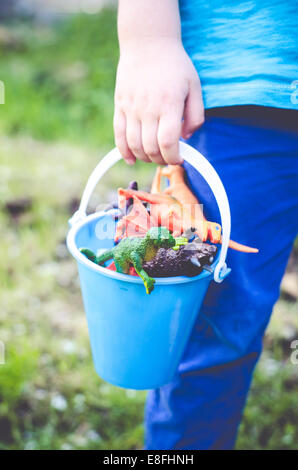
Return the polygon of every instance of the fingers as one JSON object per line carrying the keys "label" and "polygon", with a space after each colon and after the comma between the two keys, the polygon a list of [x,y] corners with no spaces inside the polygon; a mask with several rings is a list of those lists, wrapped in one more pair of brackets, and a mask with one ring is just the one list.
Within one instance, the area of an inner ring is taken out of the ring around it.
{"label": "fingers", "polygon": [[160,152],[159,146],[157,138],[158,124],[158,120],[153,118],[144,118],[142,125],[142,139],[144,151],[151,161],[157,164],[163,165],[165,163]]}
{"label": "fingers", "polygon": [[128,146],[126,135],[126,118],[124,113],[120,110],[116,108],[114,115],[114,130],[115,144],[127,164],[132,165],[136,162],[136,158],[131,151]]}
{"label": "fingers", "polygon": [[184,99],[171,104],[167,104],[161,109],[160,114],[156,113],[145,113],[139,117],[130,111],[127,113],[119,107],[116,107],[114,117],[114,125],[115,143],[124,159],[129,164],[135,163],[136,158],[146,162],[153,162],[160,165],[169,164],[177,164],[183,161],[179,154],[179,139],[181,135],[182,123],[182,119],[184,108]]}
{"label": "fingers", "polygon": [[180,113],[178,108],[175,113],[174,111],[164,114],[160,117],[157,137],[160,151],[162,156],[164,160],[167,164],[179,164],[183,162],[183,161],[179,154],[179,140],[181,133],[183,108],[181,108]]}
{"label": "fingers", "polygon": [[115,108],[114,117],[114,129],[115,143],[121,154],[126,162],[131,165],[135,163],[136,159],[137,158],[145,162],[151,162],[150,158],[145,154],[143,147],[142,140],[141,125],[140,121],[132,116],[127,117],[123,111],[119,108]]}
{"label": "fingers", "polygon": [[150,158],[146,154],[143,148],[142,137],[142,131],[141,122],[133,115],[127,117],[126,135],[128,146],[130,150],[136,158],[145,162],[150,162]]}
{"label": "fingers", "polygon": [[182,136],[186,139],[190,138],[193,133],[204,123],[204,109],[201,91],[200,83],[196,81],[196,82],[190,85],[189,93],[185,104],[184,115],[184,119],[182,129]]}
{"label": "fingers", "polygon": [[179,155],[179,139],[181,134],[182,118],[182,110],[181,113],[170,113],[162,114],[160,118],[156,117],[144,118],[142,122],[132,117],[127,118],[123,112],[115,112],[114,125],[115,143],[125,161],[129,164],[133,164],[137,158],[145,162],[151,162],[162,165],[167,164],[175,164],[182,163],[182,159]]}

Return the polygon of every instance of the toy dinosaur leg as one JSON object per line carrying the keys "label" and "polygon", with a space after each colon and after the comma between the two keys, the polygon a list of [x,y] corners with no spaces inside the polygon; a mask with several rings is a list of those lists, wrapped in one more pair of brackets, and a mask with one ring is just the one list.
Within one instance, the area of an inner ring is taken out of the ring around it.
{"label": "toy dinosaur leg", "polygon": [[131,260],[136,271],[143,281],[146,289],[146,293],[149,294],[151,293],[154,287],[155,280],[149,276],[142,266],[142,262],[140,257],[137,252],[133,252],[131,255]]}
{"label": "toy dinosaur leg", "polygon": [[174,192],[174,188],[170,185],[163,191],[163,195],[164,194],[172,196],[173,192]]}
{"label": "toy dinosaur leg", "polygon": [[116,271],[120,273],[128,274],[129,272],[130,263],[128,261],[124,261],[124,260],[117,257],[115,259],[114,257],[115,268],[116,266]]}
{"label": "toy dinosaur leg", "polygon": [[152,221],[146,209],[141,201],[135,196],[133,196],[133,204],[130,213],[125,216],[121,218],[117,224],[115,237],[115,241],[119,240],[123,235],[124,237],[131,236],[144,236],[148,230],[152,225]]}
{"label": "toy dinosaur leg", "polygon": [[162,168],[162,176],[166,177],[169,179],[170,183],[172,182],[179,183],[183,182],[184,184],[184,168],[180,165],[168,165]]}
{"label": "toy dinosaur leg", "polygon": [[106,250],[103,254],[97,257],[96,256],[95,262],[100,265],[109,260],[113,258],[113,249],[109,249],[111,250]]}
{"label": "toy dinosaur leg", "polygon": [[162,171],[161,167],[158,166],[156,170],[156,172],[154,178],[152,182],[151,190],[151,194],[157,194],[161,192],[161,177]]}
{"label": "toy dinosaur leg", "polygon": [[118,201],[121,201],[120,205],[123,205],[123,200],[127,199],[128,198],[132,198],[133,196],[137,196],[140,200],[148,202],[152,204],[168,204],[166,205],[178,204],[178,201],[174,198],[170,196],[166,195],[162,193],[157,194],[153,194],[143,191],[128,189],[119,188],[118,191]]}
{"label": "toy dinosaur leg", "polygon": [[125,229],[126,225],[126,216],[123,216],[117,223],[116,228],[114,240],[117,241],[121,238]]}

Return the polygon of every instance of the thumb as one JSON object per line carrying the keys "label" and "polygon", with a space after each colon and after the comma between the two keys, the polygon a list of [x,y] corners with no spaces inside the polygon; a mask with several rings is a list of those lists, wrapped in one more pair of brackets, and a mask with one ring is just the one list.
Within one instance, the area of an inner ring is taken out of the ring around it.
{"label": "thumb", "polygon": [[187,140],[193,133],[196,130],[204,123],[204,107],[202,97],[200,82],[196,81],[195,83],[191,83],[190,86],[189,93],[186,100],[184,110],[184,119],[182,127],[182,137]]}

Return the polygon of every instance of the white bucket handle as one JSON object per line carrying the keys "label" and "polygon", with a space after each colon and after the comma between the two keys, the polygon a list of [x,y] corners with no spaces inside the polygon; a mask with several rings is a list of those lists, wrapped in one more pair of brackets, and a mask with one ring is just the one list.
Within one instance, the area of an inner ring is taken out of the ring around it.
{"label": "white bucket handle", "polygon": [[[230,271],[225,262],[230,238],[231,223],[230,208],[226,192],[220,178],[215,170],[208,160],[199,152],[189,145],[183,142],[179,142],[179,149],[181,157],[195,168],[204,178],[210,187],[214,195],[218,205],[220,213],[222,226],[222,245],[218,262],[214,271],[214,281],[221,282]],[[95,168],[88,180],[84,191],[78,211],[73,216],[70,220],[70,226],[86,217],[86,211],[91,196],[96,186],[105,173],[117,162],[122,158],[119,149],[115,148],[105,155]]]}

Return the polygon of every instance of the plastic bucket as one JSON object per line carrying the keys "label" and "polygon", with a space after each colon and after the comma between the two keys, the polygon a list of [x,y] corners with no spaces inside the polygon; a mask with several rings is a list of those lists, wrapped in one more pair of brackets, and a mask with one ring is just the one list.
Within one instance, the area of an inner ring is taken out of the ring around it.
{"label": "plastic bucket", "polygon": [[204,298],[207,289],[211,281],[221,282],[230,271],[226,266],[225,261],[230,234],[230,211],[227,197],[220,179],[211,164],[198,152],[187,144],[180,142],[180,155],[198,170],[206,180],[214,193],[220,210],[222,226],[222,244],[219,255],[213,265],[214,270],[212,274],[206,271],[195,277],[179,277],[157,278],[153,291],[150,295],[146,294],[143,283],[140,278],[108,270],[93,263],[80,253],[79,248],[83,246],[95,250],[113,246],[112,238],[100,239],[96,236],[98,224],[109,224],[112,216],[105,211],[86,216],[86,210],[89,199],[96,185],[106,171],[122,157],[116,148],[102,159],[88,180],[79,209],[70,220],[71,228],[67,237],[68,248],[77,261],[82,292],[95,368],[99,376],[108,382],[125,388],[140,389],[151,389],[160,387],[173,379],[188,339]]}

